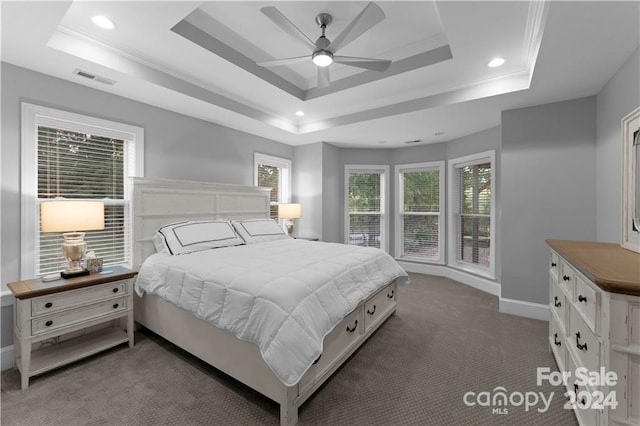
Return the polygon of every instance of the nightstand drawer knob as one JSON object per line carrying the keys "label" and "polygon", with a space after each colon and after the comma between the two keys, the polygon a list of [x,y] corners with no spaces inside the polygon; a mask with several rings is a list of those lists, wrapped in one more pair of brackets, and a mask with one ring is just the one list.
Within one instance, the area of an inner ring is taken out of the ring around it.
{"label": "nightstand drawer knob", "polygon": [[117,287],[113,289],[113,293],[117,293],[119,291],[119,287],[118,289]]}
{"label": "nightstand drawer knob", "polygon": [[51,308],[53,306],[52,302],[48,302],[45,304],[45,308]]}
{"label": "nightstand drawer knob", "polygon": [[53,323],[53,321],[51,320],[47,320],[49,321],[46,321],[45,325],[48,327],[52,325]]}
{"label": "nightstand drawer knob", "polygon": [[117,304],[116,302],[113,306],[114,309],[117,309],[119,306],[118,302]]}

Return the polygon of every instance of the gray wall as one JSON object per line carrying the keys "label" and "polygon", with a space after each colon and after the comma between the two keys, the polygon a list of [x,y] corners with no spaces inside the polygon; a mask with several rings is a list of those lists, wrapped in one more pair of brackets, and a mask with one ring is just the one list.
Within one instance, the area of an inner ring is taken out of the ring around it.
{"label": "gray wall", "polygon": [[597,241],[621,243],[622,189],[622,148],[621,119],[640,105],[640,56],[637,49],[621,68],[608,82],[597,96],[597,152],[596,171],[597,179],[596,183],[597,199]]}
{"label": "gray wall", "polygon": [[342,175],[343,173],[339,162],[341,150],[336,147],[322,142],[322,163],[323,167],[322,182],[322,204],[320,207],[323,213],[322,220],[322,237],[323,241],[332,242],[343,242],[343,213],[340,209],[343,196],[344,186]]}
{"label": "gray wall", "polygon": [[[1,100],[2,114],[1,174],[2,190],[1,212],[2,220],[1,276],[3,285],[20,279],[20,103],[24,101],[139,126],[145,129],[145,177],[167,178],[253,185],[253,164],[255,151],[292,159],[294,155],[294,147],[165,110],[4,63],[2,63],[2,96]],[[2,347],[11,344],[11,306],[2,308]]]}
{"label": "gray wall", "polygon": [[596,97],[590,97],[569,101],[502,112],[501,192],[502,206],[501,224],[502,234],[502,297],[542,304],[548,303],[548,251],[544,239],[594,240],[596,236],[596,174],[595,170],[596,158]]}
{"label": "gray wall", "polygon": [[323,189],[321,184],[323,172],[323,151],[322,142],[295,147],[293,163],[293,192],[295,195],[294,201],[302,204],[302,217],[296,221],[294,229],[294,235],[306,237],[316,237],[321,238],[323,234],[323,213],[322,209],[323,201]]}

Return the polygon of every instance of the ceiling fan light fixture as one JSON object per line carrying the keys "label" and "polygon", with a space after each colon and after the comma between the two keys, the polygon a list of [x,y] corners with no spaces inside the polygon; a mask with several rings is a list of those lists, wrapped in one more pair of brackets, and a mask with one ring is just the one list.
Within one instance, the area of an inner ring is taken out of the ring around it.
{"label": "ceiling fan light fixture", "polygon": [[313,52],[312,60],[314,64],[321,67],[325,67],[328,66],[333,63],[333,55],[330,51],[321,50],[314,53]]}

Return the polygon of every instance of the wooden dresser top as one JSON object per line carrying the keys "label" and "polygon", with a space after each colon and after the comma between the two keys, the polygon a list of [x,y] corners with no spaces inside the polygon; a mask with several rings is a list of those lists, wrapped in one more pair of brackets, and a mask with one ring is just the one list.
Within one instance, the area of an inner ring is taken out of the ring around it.
{"label": "wooden dresser top", "polygon": [[619,244],[546,239],[549,246],[594,283],[604,290],[609,292],[640,296],[640,254],[623,248]]}

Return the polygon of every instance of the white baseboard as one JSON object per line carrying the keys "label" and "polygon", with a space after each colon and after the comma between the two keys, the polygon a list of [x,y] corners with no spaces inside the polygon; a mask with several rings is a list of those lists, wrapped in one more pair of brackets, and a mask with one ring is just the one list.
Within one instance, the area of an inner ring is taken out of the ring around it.
{"label": "white baseboard", "polygon": [[14,362],[14,349],[13,345],[4,347],[3,346],[0,350],[1,371],[7,370],[13,368]]}
{"label": "white baseboard", "polygon": [[444,277],[448,278],[493,295],[499,297],[499,312],[539,320],[549,321],[549,309],[547,305],[512,299],[505,298],[501,297],[501,284],[482,277],[474,275],[443,265],[436,265],[424,264],[402,261],[397,261],[407,272],[411,272]]}
{"label": "white baseboard", "polygon": [[511,299],[501,297],[499,301],[499,312],[509,314],[535,319],[546,321],[549,321],[549,306],[547,305]]}
{"label": "white baseboard", "polygon": [[397,262],[408,272],[412,272],[449,278],[498,297],[500,296],[501,287],[500,284],[494,281],[445,266],[424,264],[402,261]]}

